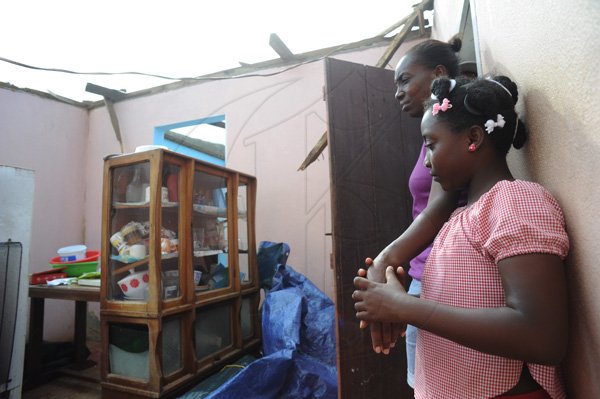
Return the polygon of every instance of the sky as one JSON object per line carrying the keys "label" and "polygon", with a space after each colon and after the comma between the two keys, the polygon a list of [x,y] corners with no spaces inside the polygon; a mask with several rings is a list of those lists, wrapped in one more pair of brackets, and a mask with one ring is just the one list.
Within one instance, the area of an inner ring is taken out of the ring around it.
{"label": "sky", "polygon": [[175,81],[134,75],[92,75],[42,71],[14,65],[9,60],[39,68],[60,69],[83,73],[92,72],[112,73],[134,72],[179,78],[200,76],[240,66],[239,62],[255,63],[280,57],[269,45],[270,33],[276,33],[294,54],[348,43],[376,36],[410,13],[418,0],[305,0],[301,2],[290,2],[283,0],[223,0],[219,1],[197,0],[105,0],[94,2],[82,0],[4,0],[1,9],[0,40],[0,81],[24,88],[30,88],[80,101],[99,101],[102,97],[84,90],[88,82],[108,88],[130,92],[170,83]]}

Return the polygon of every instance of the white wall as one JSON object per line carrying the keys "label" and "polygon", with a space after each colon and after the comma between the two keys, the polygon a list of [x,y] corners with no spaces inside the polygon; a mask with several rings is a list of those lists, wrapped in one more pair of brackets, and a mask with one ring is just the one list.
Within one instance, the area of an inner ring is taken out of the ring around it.
{"label": "white wall", "polygon": [[[441,4],[438,0],[434,6],[434,19],[432,31],[432,38],[433,38],[443,41],[447,41],[452,37],[459,32],[461,25],[461,18],[463,13],[465,0],[444,0]],[[466,0],[467,4],[470,0]]]}
{"label": "white wall", "polygon": [[[556,196],[564,211],[571,243],[571,251],[567,262],[571,307],[570,349],[566,367],[571,398],[600,398],[600,307],[600,273],[597,266],[600,252],[596,237],[600,236],[600,202],[600,190],[596,181],[600,168],[600,137],[599,133],[600,115],[597,109],[597,92],[600,82],[597,66],[600,62],[600,42],[597,38],[597,28],[600,17],[600,2],[591,0],[561,1],[504,1],[482,0],[472,2],[476,18],[483,72],[506,74],[518,83],[520,91],[519,106],[530,131],[530,139],[525,148],[510,156],[511,166],[519,176],[540,182]],[[435,1],[436,14],[454,13],[459,1]],[[455,31],[435,31],[440,38],[450,37]]]}

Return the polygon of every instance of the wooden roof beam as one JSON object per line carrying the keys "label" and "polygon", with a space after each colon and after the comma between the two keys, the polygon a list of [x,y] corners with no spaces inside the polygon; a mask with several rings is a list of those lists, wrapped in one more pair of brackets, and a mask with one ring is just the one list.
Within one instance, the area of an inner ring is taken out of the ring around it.
{"label": "wooden roof beam", "polygon": [[104,100],[116,138],[120,146],[121,153],[124,153],[124,148],[121,134],[117,116],[116,112],[114,108],[114,102],[122,99],[126,97],[126,93],[116,90],[107,88],[90,83],[87,83],[86,87],[86,91],[103,96]]}
{"label": "wooden roof beam", "polygon": [[275,51],[283,60],[288,61],[296,59],[296,57],[279,37],[275,32],[270,35],[269,44]]}

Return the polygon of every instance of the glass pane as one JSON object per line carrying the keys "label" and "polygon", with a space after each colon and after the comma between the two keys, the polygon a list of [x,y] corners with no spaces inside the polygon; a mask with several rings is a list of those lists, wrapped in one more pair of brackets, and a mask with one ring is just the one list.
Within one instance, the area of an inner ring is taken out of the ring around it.
{"label": "glass pane", "polygon": [[109,372],[113,374],[117,374],[122,376],[141,379],[148,380],[149,376],[149,371],[148,352],[149,354],[148,328],[146,325],[132,324],[110,323],[108,327],[109,333]]}
{"label": "glass pane", "polygon": [[251,297],[247,297],[242,300],[241,313],[241,323],[242,339],[246,340],[254,336],[253,315],[253,304],[254,302]]}
{"label": "glass pane", "polygon": [[148,193],[150,169],[150,163],[146,162],[116,168],[112,169],[112,208],[110,214],[111,250],[109,262],[108,295],[108,300],[125,300],[146,301],[148,293],[148,258],[149,218]]}
{"label": "glass pane", "polygon": [[227,178],[210,174],[196,169],[194,176],[193,197],[193,214],[192,227],[194,280],[196,284],[196,292],[226,288],[230,286],[228,262],[228,246],[227,201]]}
{"label": "glass pane", "polygon": [[195,325],[196,359],[200,359],[231,345],[231,305],[222,305],[217,307],[206,309],[198,309],[196,314]]}
{"label": "glass pane", "polygon": [[240,280],[242,284],[246,284],[251,283],[253,277],[249,271],[248,254],[249,237],[248,230],[248,217],[247,213],[248,205],[248,192],[246,183],[240,182],[238,189],[237,208],[238,206],[238,261],[240,273]]}
{"label": "glass pane", "polygon": [[181,318],[175,318],[163,322],[162,339],[162,358],[163,374],[167,376],[178,370],[182,367],[181,352]]}
{"label": "glass pane", "polygon": [[162,183],[163,182],[161,199],[162,221],[160,243],[161,248],[162,294],[162,300],[178,298],[181,294],[180,286],[179,243],[179,203],[180,189],[183,185],[180,181],[181,175],[179,166],[166,162],[164,162]]}

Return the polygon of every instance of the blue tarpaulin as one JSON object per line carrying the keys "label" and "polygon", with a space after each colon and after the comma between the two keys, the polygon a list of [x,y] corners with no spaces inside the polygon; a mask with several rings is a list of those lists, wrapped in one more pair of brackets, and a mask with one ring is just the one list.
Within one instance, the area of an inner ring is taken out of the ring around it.
{"label": "blue tarpaulin", "polygon": [[214,399],[237,399],[241,398],[264,399],[337,399],[337,383],[334,303],[304,276],[296,272],[289,266],[280,264],[273,278],[271,291],[267,292],[262,312],[263,357],[252,362],[205,398]]}
{"label": "blue tarpaulin", "polygon": [[288,244],[283,242],[278,243],[269,241],[260,241],[257,256],[257,262],[258,266],[260,287],[268,291],[272,288],[273,282],[273,278],[280,265],[285,265],[290,252],[290,248]]}

